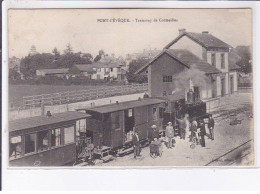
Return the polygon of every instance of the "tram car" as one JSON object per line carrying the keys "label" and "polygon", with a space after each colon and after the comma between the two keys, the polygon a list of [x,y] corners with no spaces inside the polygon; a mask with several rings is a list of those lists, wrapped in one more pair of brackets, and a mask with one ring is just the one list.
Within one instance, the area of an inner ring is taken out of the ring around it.
{"label": "tram car", "polygon": [[[143,143],[147,141],[151,132],[151,126],[155,124],[158,128],[158,130],[163,130],[162,121],[163,123],[163,114],[164,104],[165,100],[153,98],[139,98],[138,100],[123,102],[117,102],[117,103],[100,106],[87,108],[81,108],[77,110],[91,115],[91,117],[87,119],[86,130],[86,137],[91,137],[93,143],[95,147],[104,147],[102,146],[110,147],[112,152],[120,155],[132,149],[132,140],[133,128],[135,127],[138,132],[141,143]],[[93,123],[100,123],[97,125]]]}
{"label": "tram car", "polygon": [[9,166],[59,166],[70,165],[74,163],[76,159],[76,122],[81,119],[87,119],[90,115],[83,113],[75,111],[69,111],[71,112],[58,113],[52,115],[49,111],[46,116],[39,116],[15,120],[9,122]]}

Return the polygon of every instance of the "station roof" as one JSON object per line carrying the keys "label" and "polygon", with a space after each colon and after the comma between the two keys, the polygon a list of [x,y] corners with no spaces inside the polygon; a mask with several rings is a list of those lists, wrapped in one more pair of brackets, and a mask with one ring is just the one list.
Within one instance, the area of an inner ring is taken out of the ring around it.
{"label": "station roof", "polygon": [[117,111],[124,110],[132,108],[140,107],[150,105],[157,104],[165,102],[165,100],[153,98],[144,98],[144,99],[132,101],[122,102],[105,105],[101,106],[88,108],[82,108],[77,110],[84,110],[92,112],[97,112],[102,114],[105,113],[115,112]]}
{"label": "station roof", "polygon": [[86,118],[91,116],[90,115],[85,113],[74,111],[70,111],[68,112],[52,114],[52,116],[51,117],[43,116],[38,116],[27,118],[20,119],[11,121],[9,123],[9,132],[21,130],[25,129],[29,129],[37,127],[43,126],[70,121]]}
{"label": "station roof", "polygon": [[217,68],[202,60],[198,57],[189,51],[185,49],[165,49],[151,61],[145,65],[135,72],[135,74],[139,74],[146,70],[151,64],[165,53],[187,67],[187,68],[191,68],[192,67],[197,69],[205,73],[206,74],[216,74],[221,73],[221,71],[217,69]]}
{"label": "station roof", "polygon": [[188,37],[199,44],[206,48],[212,47],[215,48],[231,48],[233,47],[229,45],[211,34],[207,33],[203,33],[187,32],[185,31],[176,38],[166,46],[163,48],[167,49],[169,48],[181,38],[184,36],[186,36]]}

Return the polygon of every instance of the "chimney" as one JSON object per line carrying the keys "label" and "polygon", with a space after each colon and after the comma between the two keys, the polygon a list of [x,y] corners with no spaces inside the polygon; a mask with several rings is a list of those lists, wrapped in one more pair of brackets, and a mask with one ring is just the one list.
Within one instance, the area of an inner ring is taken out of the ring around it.
{"label": "chimney", "polygon": [[179,34],[184,34],[182,33],[186,32],[186,29],[184,28],[180,29],[179,30]]}
{"label": "chimney", "polygon": [[209,32],[208,31],[204,31],[201,33],[205,34],[209,34]]}

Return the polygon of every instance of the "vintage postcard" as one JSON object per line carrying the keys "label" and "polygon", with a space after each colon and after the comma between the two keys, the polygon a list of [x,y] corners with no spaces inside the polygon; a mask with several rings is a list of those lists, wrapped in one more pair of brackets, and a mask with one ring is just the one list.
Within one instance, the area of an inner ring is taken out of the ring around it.
{"label": "vintage postcard", "polygon": [[9,167],[65,167],[69,168],[106,167],[179,167],[228,166],[251,167],[255,166],[254,141],[252,31],[252,10],[243,8],[229,9],[211,9],[9,9],[7,13],[8,21],[8,85],[9,89],[8,100],[8,155]]}

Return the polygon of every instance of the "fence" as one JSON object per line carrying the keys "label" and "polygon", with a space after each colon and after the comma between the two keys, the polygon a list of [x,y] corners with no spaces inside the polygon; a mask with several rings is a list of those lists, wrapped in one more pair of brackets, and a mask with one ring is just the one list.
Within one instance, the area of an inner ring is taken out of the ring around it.
{"label": "fence", "polygon": [[148,87],[147,83],[143,84],[133,84],[117,86],[97,88],[98,89],[93,89],[78,91],[72,91],[49,94],[46,94],[30,96],[23,97],[23,106],[19,109],[27,109],[31,108],[40,107],[43,105],[52,105],[65,104],[78,102],[83,101],[91,100],[119,95],[123,95],[130,94],[147,91]]}

